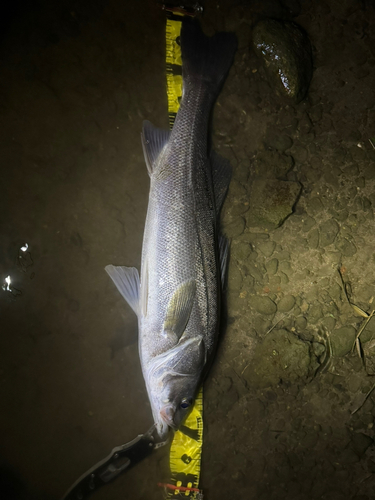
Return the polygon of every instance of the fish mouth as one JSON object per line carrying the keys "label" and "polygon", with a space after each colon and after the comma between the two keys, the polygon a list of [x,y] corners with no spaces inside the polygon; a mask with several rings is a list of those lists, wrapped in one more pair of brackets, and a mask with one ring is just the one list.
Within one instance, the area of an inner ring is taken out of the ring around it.
{"label": "fish mouth", "polygon": [[167,406],[162,407],[160,411],[160,416],[164,424],[166,424],[174,430],[177,430],[177,427],[174,421],[175,412],[175,408],[171,405],[167,405]]}
{"label": "fish mouth", "polygon": [[157,423],[156,424],[156,430],[159,437],[161,441],[167,441],[169,431],[169,427],[165,422],[161,421]]}

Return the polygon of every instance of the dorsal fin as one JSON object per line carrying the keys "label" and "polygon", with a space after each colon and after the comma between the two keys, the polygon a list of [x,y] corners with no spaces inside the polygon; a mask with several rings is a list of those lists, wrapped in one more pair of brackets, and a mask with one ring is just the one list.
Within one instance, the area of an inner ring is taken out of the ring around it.
{"label": "dorsal fin", "polygon": [[154,165],[160,153],[168,142],[171,132],[168,130],[161,129],[153,126],[150,121],[143,121],[143,129],[141,135],[142,145],[147,168],[151,178],[154,169]]}

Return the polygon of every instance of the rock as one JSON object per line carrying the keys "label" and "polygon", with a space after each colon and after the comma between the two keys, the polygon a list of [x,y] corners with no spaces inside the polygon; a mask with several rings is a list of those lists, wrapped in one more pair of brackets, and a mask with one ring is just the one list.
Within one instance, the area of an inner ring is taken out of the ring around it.
{"label": "rock", "polygon": [[354,433],[352,437],[351,443],[355,452],[357,453],[359,457],[362,457],[365,453],[368,448],[372,445],[373,441],[373,439],[369,436],[365,434],[361,433]]}
{"label": "rock", "polygon": [[355,339],[356,331],[352,326],[346,326],[335,330],[331,331],[330,336],[332,344],[333,350],[333,355],[337,357],[342,357],[349,353],[351,350]]}
{"label": "rock", "polygon": [[340,457],[340,462],[345,465],[352,465],[358,462],[359,462],[359,460],[358,456],[355,452],[351,447],[346,448]]}
{"label": "rock", "polygon": [[310,212],[314,215],[319,214],[324,208],[322,201],[318,197],[314,197],[309,200],[307,209]]}
{"label": "rock", "polygon": [[250,274],[256,280],[261,283],[263,280],[263,273],[267,272],[266,271],[265,268],[261,265],[248,261],[243,267],[244,267],[245,274]]}
{"label": "rock", "polygon": [[235,200],[231,205],[229,210],[232,217],[245,214],[249,209],[249,205],[248,201],[241,201]]}
{"label": "rock", "polygon": [[256,347],[254,357],[245,370],[243,376],[249,387],[258,387],[263,388],[278,384],[280,380],[294,382],[300,378],[308,375],[310,363],[310,357],[308,344],[286,330],[280,329],[275,329],[266,336],[261,344]]}
{"label": "rock", "polygon": [[313,305],[310,309],[308,313],[308,322],[312,324],[316,324],[323,316],[323,314],[322,309],[320,305]]}
{"label": "rock", "polygon": [[305,329],[307,325],[307,321],[305,317],[301,316],[300,316],[295,319],[295,326],[297,330],[301,330],[300,331]]}
{"label": "rock", "polygon": [[301,186],[298,182],[293,182],[277,180],[258,179],[254,180],[251,190],[250,201],[250,209],[246,216],[248,226],[253,227],[259,227],[267,229],[274,229],[280,226],[293,211],[293,207],[301,191]]}
{"label": "rock", "polygon": [[248,159],[244,159],[239,162],[239,163],[235,169],[233,174],[235,178],[236,179],[241,183],[245,184],[246,185],[248,181],[250,169],[250,162]]}
{"label": "rock", "polygon": [[334,328],[336,324],[336,319],[331,316],[325,316],[322,321],[322,325],[325,326],[328,332],[331,332]]}
{"label": "rock", "polygon": [[291,263],[287,261],[281,261],[279,265],[279,270],[285,273],[287,273],[291,271]]}
{"label": "rock", "polygon": [[224,393],[228,392],[232,387],[233,383],[233,381],[231,377],[225,376],[219,378],[218,383],[219,386],[221,391]]}
{"label": "rock", "polygon": [[285,284],[289,283],[289,279],[287,275],[283,272],[279,272],[280,277],[281,281],[281,284]]}
{"label": "rock", "polygon": [[343,256],[348,257],[354,256],[357,251],[357,249],[355,245],[350,241],[346,238],[339,238],[335,243],[335,247],[341,252]]}
{"label": "rock", "polygon": [[245,242],[239,242],[236,244],[234,243],[231,247],[231,254],[236,258],[239,260],[246,261],[252,252],[252,248],[250,244]]}
{"label": "rock", "polygon": [[291,151],[290,151],[294,159],[297,163],[304,163],[308,158],[308,152],[306,148],[300,144],[296,143],[293,147]]}
{"label": "rock", "polygon": [[243,278],[241,272],[236,263],[234,259],[230,259],[229,263],[228,274],[228,285],[230,290],[234,290],[238,291],[240,290],[242,286]]}
{"label": "rock", "polygon": [[265,296],[259,296],[256,295],[251,299],[250,303],[251,305],[258,313],[266,315],[270,315],[275,314],[277,309],[276,305],[269,297]]}
{"label": "rock", "polygon": [[268,242],[261,243],[257,245],[257,249],[259,249],[262,254],[266,257],[270,257],[273,253],[276,245],[276,243],[272,241],[266,241]]}
{"label": "rock", "polygon": [[304,135],[309,133],[311,130],[313,126],[311,121],[307,113],[305,113],[307,112],[303,113],[301,118],[299,119],[298,124],[298,129],[300,133]]}
{"label": "rock", "polygon": [[275,275],[278,269],[278,259],[274,258],[273,258],[265,264],[265,267],[269,275]]}
{"label": "rock", "polygon": [[271,132],[273,131],[268,131],[265,141],[267,146],[278,151],[283,152],[288,149],[292,147],[293,143],[292,139],[287,135],[282,134],[281,135],[279,131]]}
{"label": "rock", "polygon": [[245,228],[245,220],[241,217],[235,217],[234,220],[224,225],[224,231],[225,235],[229,238],[232,238],[240,236],[243,232]]}
{"label": "rock", "polygon": [[295,303],[295,299],[293,295],[287,295],[284,297],[278,302],[277,307],[278,312],[284,312],[284,313],[289,311],[294,308]]}
{"label": "rock", "polygon": [[349,214],[348,210],[344,209],[345,210],[336,211],[330,210],[329,212],[334,216],[337,221],[342,222],[343,222],[348,218]]}
{"label": "rock", "polygon": [[318,342],[313,342],[312,345],[313,352],[316,357],[320,357],[324,353],[326,349],[324,345]]}
{"label": "rock", "polygon": [[319,233],[318,229],[314,229],[310,231],[307,237],[307,242],[310,249],[317,249],[319,245]]}
{"label": "rock", "polygon": [[281,21],[274,19],[266,19],[257,23],[253,31],[253,44],[256,52],[264,64],[270,79],[274,84],[276,92],[289,97],[296,102],[300,102],[305,97],[311,80],[313,68],[312,65],[312,54],[310,42],[305,32],[297,24],[287,21]]}
{"label": "rock", "polygon": [[309,216],[305,216],[302,221],[303,222],[302,229],[303,232],[309,232],[316,223],[315,219],[314,218]]}
{"label": "rock", "polygon": [[309,112],[309,117],[312,122],[318,122],[322,119],[323,113],[323,109],[322,105],[319,105],[312,107]]}
{"label": "rock", "polygon": [[285,179],[289,171],[293,168],[294,164],[293,158],[290,156],[274,150],[266,150],[258,153],[256,157],[252,163],[252,170],[254,173],[263,177],[267,177],[272,179],[276,178]]}
{"label": "rock", "polygon": [[320,228],[320,245],[321,247],[325,247],[333,243],[338,233],[340,228],[336,221],[332,220],[329,220],[320,225],[319,230]]}

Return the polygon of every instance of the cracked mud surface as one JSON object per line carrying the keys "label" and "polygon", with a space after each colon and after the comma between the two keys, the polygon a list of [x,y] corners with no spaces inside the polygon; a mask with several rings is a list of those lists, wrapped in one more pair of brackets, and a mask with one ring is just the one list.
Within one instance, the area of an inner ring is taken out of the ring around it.
{"label": "cracked mud surface", "polygon": [[[231,238],[231,256],[228,273],[227,325],[205,388],[205,428],[201,486],[208,498],[229,498],[311,500],[368,500],[375,497],[375,454],[374,445],[375,391],[369,394],[375,382],[375,320],[370,320],[360,337],[362,360],[352,346],[364,320],[346,299],[368,314],[375,308],[374,233],[375,181],[375,96],[374,8],[369,2],[305,1],[269,2],[206,2],[203,23],[208,33],[221,29],[236,31],[240,43],[235,62],[213,113],[213,145],[233,163],[233,177],[222,215],[224,232]],[[2,175],[0,263],[1,279],[10,274],[14,293],[1,293],[0,380],[1,407],[0,485],[13,484],[15,498],[59,498],[77,477],[117,446],[144,432],[153,424],[137,355],[136,319],[103,271],[107,263],[139,266],[149,184],[140,141],[142,119],[167,128],[164,49],[164,14],[150,1],[145,7],[113,1],[107,3],[66,1],[52,7],[42,2],[13,21],[1,41],[0,110]],[[293,20],[307,31],[313,48],[314,72],[307,98],[298,104],[278,98],[251,46],[251,30],[262,16]],[[162,449],[92,498],[163,498],[155,483],[168,480],[168,449]],[[19,250],[27,241],[29,249]]]}

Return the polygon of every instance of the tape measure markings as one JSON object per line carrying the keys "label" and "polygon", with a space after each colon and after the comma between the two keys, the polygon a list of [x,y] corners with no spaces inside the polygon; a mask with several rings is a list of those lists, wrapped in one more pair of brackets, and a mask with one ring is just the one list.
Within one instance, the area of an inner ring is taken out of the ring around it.
{"label": "tape measure markings", "polygon": [[[181,428],[175,433],[170,452],[170,464],[172,485],[163,484],[167,491],[167,498],[171,500],[184,498],[195,499],[202,498],[199,486],[203,437],[203,390],[201,387],[194,402],[194,407]],[[172,129],[182,95],[182,68],[181,49],[179,41],[182,16],[168,13],[166,27],[166,68],[169,124]]]}

